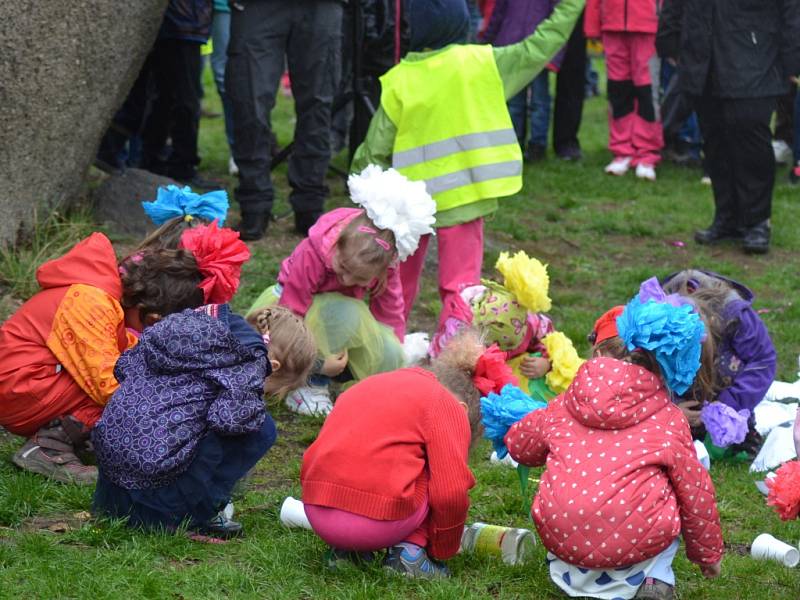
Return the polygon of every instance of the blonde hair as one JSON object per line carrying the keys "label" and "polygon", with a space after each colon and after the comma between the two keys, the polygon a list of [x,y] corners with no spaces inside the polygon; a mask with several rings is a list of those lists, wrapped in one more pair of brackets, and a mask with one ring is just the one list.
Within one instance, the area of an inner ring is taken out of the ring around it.
{"label": "blonde hair", "polygon": [[287,393],[305,384],[314,363],[317,353],[316,344],[303,319],[296,315],[287,308],[276,305],[259,310],[247,316],[247,320],[263,335],[269,334],[269,358],[280,362],[280,367],[269,376],[267,381],[273,395],[282,397]]}
{"label": "blonde hair", "polygon": [[391,230],[378,228],[364,212],[351,221],[341,232],[336,243],[336,249],[340,262],[346,263],[355,273],[369,275],[379,280],[378,290],[385,289],[388,268],[397,257],[395,237]]}
{"label": "blonde hair", "polygon": [[478,359],[485,350],[479,335],[475,330],[468,329],[450,340],[439,355],[427,366],[427,370],[431,372],[437,377],[438,381],[466,405],[471,434],[470,450],[474,447],[481,438],[483,431],[483,426],[481,420],[480,392],[474,384],[473,377]]}

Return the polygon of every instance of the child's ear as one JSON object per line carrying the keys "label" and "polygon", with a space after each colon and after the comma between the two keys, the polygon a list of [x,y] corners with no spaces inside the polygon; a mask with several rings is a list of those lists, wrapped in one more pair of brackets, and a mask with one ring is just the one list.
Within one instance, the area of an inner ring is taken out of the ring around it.
{"label": "child's ear", "polygon": [[143,322],[144,327],[148,327],[153,325],[163,319],[163,316],[157,313],[146,313],[144,317]]}
{"label": "child's ear", "polygon": [[270,359],[270,363],[271,367],[273,373],[279,371],[282,365],[281,365],[280,361],[274,359]]}

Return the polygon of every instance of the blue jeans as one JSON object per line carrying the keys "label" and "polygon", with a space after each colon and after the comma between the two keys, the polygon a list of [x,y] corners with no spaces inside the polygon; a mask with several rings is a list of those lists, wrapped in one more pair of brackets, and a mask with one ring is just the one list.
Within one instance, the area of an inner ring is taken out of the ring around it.
{"label": "blue jeans", "polygon": [[213,47],[210,62],[216,87],[222,103],[226,136],[229,147],[233,145],[233,133],[231,101],[226,94],[224,78],[227,60],[227,53],[230,36],[230,13],[214,11],[213,16],[211,35]]}
{"label": "blue jeans", "polygon": [[529,143],[533,145],[547,146],[548,132],[549,128],[551,99],[549,91],[549,72],[545,69],[534,79],[530,85],[508,101],[508,110],[518,139],[521,145],[525,146],[526,116],[530,119],[530,132]]}

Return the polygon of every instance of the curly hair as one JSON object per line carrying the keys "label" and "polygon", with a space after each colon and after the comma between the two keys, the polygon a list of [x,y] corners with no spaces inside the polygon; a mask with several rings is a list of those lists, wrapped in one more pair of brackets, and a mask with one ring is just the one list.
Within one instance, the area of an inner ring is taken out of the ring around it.
{"label": "curly hair", "polygon": [[247,321],[263,335],[269,334],[269,346],[268,351],[270,358],[279,361],[281,366],[270,375],[267,381],[269,393],[282,398],[287,393],[305,384],[317,355],[316,344],[303,319],[294,314],[287,308],[275,305],[248,315]]}
{"label": "curly hair", "polygon": [[138,308],[140,318],[143,322],[148,313],[164,316],[181,311],[187,308],[195,308],[203,304],[204,298],[203,292],[198,286],[203,279],[193,255],[186,250],[170,250],[162,249],[148,252],[128,260],[121,271],[121,276],[123,291],[121,302],[123,308]]}

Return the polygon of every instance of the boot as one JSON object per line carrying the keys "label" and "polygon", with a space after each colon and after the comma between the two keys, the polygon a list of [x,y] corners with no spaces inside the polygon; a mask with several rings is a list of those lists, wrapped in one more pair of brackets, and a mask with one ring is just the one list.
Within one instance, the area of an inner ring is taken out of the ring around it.
{"label": "boot", "polygon": [[743,233],[740,228],[716,218],[708,229],[696,230],[694,237],[695,241],[699,244],[706,245],[710,245],[725,241],[741,241],[743,238]]}
{"label": "boot", "polygon": [[295,212],[295,228],[296,232],[305,237],[308,233],[309,229],[313,226],[321,215],[321,211],[306,211],[302,212]]}
{"label": "boot", "polygon": [[20,448],[12,457],[12,461],[19,467],[25,470],[43,475],[63,483],[74,483],[80,485],[95,485],[97,478],[97,468],[83,463],[76,455],[72,440],[59,419],[53,421],[41,429]]}
{"label": "boot", "polygon": [[242,213],[242,217],[239,225],[235,228],[240,234],[240,238],[244,241],[254,241],[262,239],[267,228],[270,219],[270,215],[265,213]]}
{"label": "boot", "polygon": [[747,229],[744,236],[743,248],[745,252],[752,254],[765,254],[769,251],[770,233],[770,222],[767,220]]}

